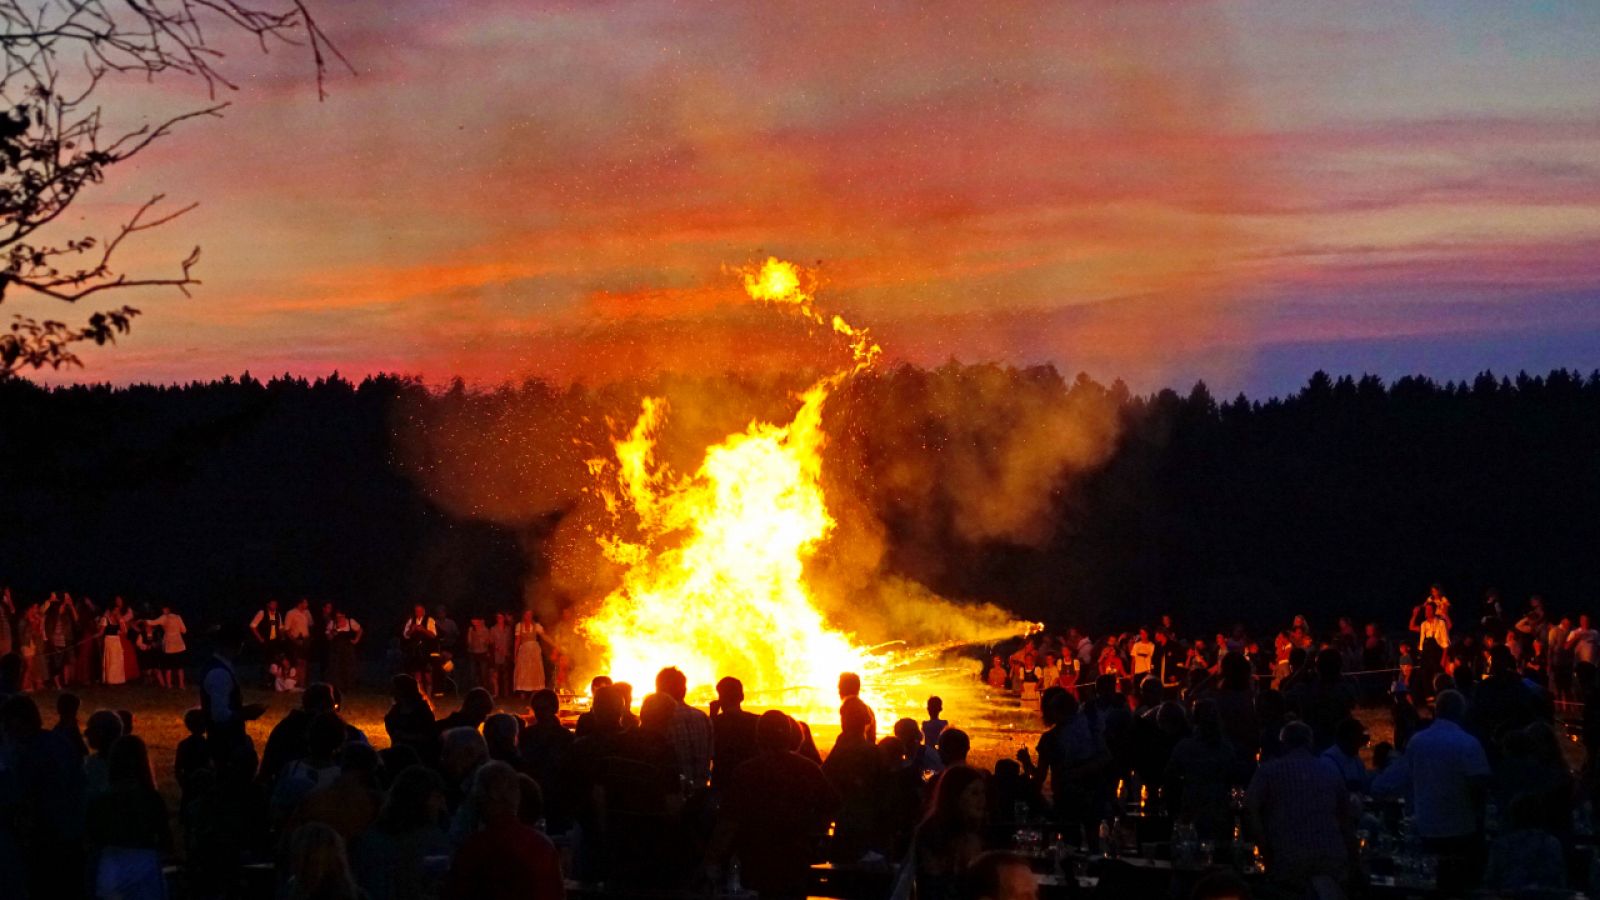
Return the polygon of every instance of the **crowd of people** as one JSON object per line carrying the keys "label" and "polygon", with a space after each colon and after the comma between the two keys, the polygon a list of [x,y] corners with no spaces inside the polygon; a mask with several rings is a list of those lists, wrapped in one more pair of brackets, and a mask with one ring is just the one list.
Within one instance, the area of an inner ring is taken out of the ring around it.
{"label": "crowd of people", "polygon": [[18,689],[30,691],[96,685],[120,685],[140,682],[177,689],[185,688],[188,659],[186,637],[188,630],[182,616],[166,605],[134,610],[119,595],[102,608],[87,596],[76,599],[69,593],[53,593],[34,602],[19,604],[9,588],[0,590],[0,659],[14,653],[19,658]]}
{"label": "crowd of people", "polygon": [[[1093,845],[1101,823],[1118,817],[1134,793],[1204,839],[1223,843],[1245,834],[1260,842],[1268,875],[1302,888],[1314,882],[1349,887],[1358,877],[1362,810],[1402,798],[1426,849],[1439,859],[1440,884],[1447,894],[1484,886],[1497,890],[1591,888],[1587,830],[1598,782],[1592,757],[1600,732],[1600,675],[1595,664],[1600,638],[1587,615],[1555,616],[1538,595],[1530,598],[1522,615],[1510,618],[1498,593],[1491,590],[1468,623],[1436,584],[1409,615],[1407,637],[1392,642],[1375,623],[1358,630],[1349,618],[1318,634],[1303,615],[1265,641],[1236,628],[1209,638],[1183,640],[1167,615],[1155,626],[1095,640],[1077,630],[1031,637],[1009,652],[994,654],[981,675],[990,687],[1039,707],[1046,727],[1035,758],[1018,759],[1024,775],[1051,786],[1047,808],[1055,821]],[[1373,745],[1357,709],[1371,706],[1370,721],[1388,710],[1394,740]],[[1563,730],[1570,728],[1585,744],[1584,762],[1574,768],[1563,751]]]}
{"label": "crowd of people", "polygon": [[981,676],[990,686],[1036,702],[1042,692],[1055,684],[1074,694],[1105,676],[1114,676],[1124,692],[1151,676],[1169,693],[1190,691],[1219,677],[1226,654],[1242,654],[1259,688],[1278,688],[1295,673],[1303,670],[1315,651],[1331,648],[1339,655],[1342,673],[1360,688],[1360,699],[1369,703],[1382,698],[1385,692],[1414,694],[1425,703],[1432,696],[1440,673],[1462,682],[1482,680],[1500,647],[1506,649],[1516,670],[1552,704],[1577,706],[1583,685],[1594,682],[1600,660],[1600,634],[1589,615],[1558,616],[1548,613],[1542,596],[1530,596],[1524,615],[1511,620],[1497,590],[1487,591],[1478,619],[1458,625],[1442,588],[1437,584],[1410,612],[1406,637],[1395,641],[1374,621],[1358,628],[1350,618],[1340,617],[1330,634],[1315,636],[1305,616],[1295,616],[1290,625],[1263,641],[1240,625],[1211,637],[1180,638],[1170,615],[1163,615],[1158,625],[1096,639],[1074,628],[1057,635],[1031,637],[1010,654],[994,655]]}
{"label": "crowd of people", "polygon": [[[901,718],[882,730],[855,674],[839,677],[838,736],[823,754],[808,724],[778,710],[747,711],[739,678],[723,677],[703,710],[681,670],[665,668],[637,704],[633,685],[594,678],[587,711],[566,722],[557,692],[518,673],[518,651],[531,646],[542,669],[554,657],[534,619],[502,670],[492,637],[460,644],[477,683],[443,716],[430,687],[447,634],[443,612],[415,608],[400,639],[428,642],[402,657],[379,741],[341,718],[341,687],[324,681],[308,685],[258,748],[247,728],[265,709],[245,702],[238,662],[246,646],[282,642],[268,658],[306,667],[317,654],[295,612],[317,621],[303,603],[280,616],[272,604],[244,630],[223,628],[198,676],[199,698],[175,757],[176,810],[157,789],[147,747],[129,716],[101,709],[80,725],[76,696],[62,692],[52,727],[26,693],[0,699],[0,881],[21,897],[167,897],[166,861],[178,856],[187,896],[240,896],[254,875],[272,881],[263,891],[290,898],[561,898],[571,883],[622,891],[753,891],[764,897],[805,897],[813,862],[894,867],[918,899],[1032,896],[1027,857],[1010,852],[1021,824],[1050,828],[1064,845],[1108,852],[1119,821],[1137,809],[1153,844],[1248,839],[1260,847],[1265,870],[1257,887],[1227,880],[1232,897],[1257,889],[1337,896],[1362,881],[1361,834],[1381,804],[1403,800],[1411,834],[1439,859],[1440,890],[1590,887],[1590,860],[1582,846],[1595,788],[1591,766],[1569,766],[1555,714],[1559,696],[1589,717],[1584,699],[1599,689],[1586,616],[1567,626],[1537,599],[1509,626],[1494,595],[1473,627],[1465,627],[1437,589],[1410,617],[1412,638],[1390,645],[1346,621],[1319,633],[1301,616],[1271,642],[1271,656],[1239,629],[1192,643],[1177,638],[1172,618],[1097,642],[1078,631],[1033,635],[995,655],[983,675],[994,692],[1013,692],[1043,720],[1037,746],[983,766],[971,757],[972,737],[931,697],[925,718]],[[1388,705],[1394,739],[1374,746],[1357,711],[1363,701]],[[359,626],[329,609],[326,621],[359,633]],[[1600,725],[1582,735],[1600,743]]]}

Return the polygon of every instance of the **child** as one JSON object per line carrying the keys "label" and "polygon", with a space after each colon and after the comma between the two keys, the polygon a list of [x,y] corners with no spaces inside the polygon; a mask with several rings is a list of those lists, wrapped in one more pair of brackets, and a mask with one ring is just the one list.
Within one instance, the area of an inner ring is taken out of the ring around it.
{"label": "child", "polygon": [[178,743],[176,750],[174,765],[175,776],[181,792],[182,802],[186,803],[190,795],[194,774],[200,770],[210,768],[210,759],[205,736],[207,717],[202,709],[195,707],[186,711],[182,720],[189,735]]}
{"label": "child", "polygon": [[1414,664],[1411,647],[1407,644],[1403,644],[1400,648],[1398,665],[1400,672],[1396,685],[1409,689],[1414,669]]}
{"label": "child", "polygon": [[299,686],[296,671],[286,654],[280,653],[268,669],[273,679],[274,689],[278,692],[287,692],[297,690]]}
{"label": "child", "polygon": [[938,696],[930,696],[927,702],[928,720],[922,724],[922,730],[924,743],[928,748],[937,747],[939,738],[948,723],[940,717],[943,708],[942,699]]}

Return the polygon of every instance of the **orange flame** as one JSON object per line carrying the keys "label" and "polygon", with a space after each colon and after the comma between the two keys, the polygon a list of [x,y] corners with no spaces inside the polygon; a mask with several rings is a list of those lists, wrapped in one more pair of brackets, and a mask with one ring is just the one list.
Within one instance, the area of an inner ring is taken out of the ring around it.
{"label": "orange flame", "polygon": [[816,276],[792,264],[771,257],[759,266],[738,270],[750,298],[780,305],[849,339],[853,364],[817,381],[800,396],[800,407],[786,425],[755,422],[709,449],[695,473],[679,477],[654,458],[654,447],[668,409],[664,399],[644,398],[638,419],[626,435],[613,441],[615,461],[592,460],[591,472],[614,474],[616,486],[600,488],[608,510],[620,521],[630,512],[632,538],[616,534],[599,539],[606,556],[623,568],[621,582],[594,614],[577,622],[578,633],[602,650],[609,674],[644,689],[662,667],[679,666],[700,693],[727,674],[741,678],[750,698],[796,710],[820,710],[835,703],[830,694],[840,672],[853,671],[869,678],[911,660],[914,655],[861,646],[852,634],[830,626],[814,601],[804,567],[835,527],[820,480],[825,442],[821,413],[831,390],[843,379],[871,365],[881,352],[865,331],[817,311],[812,294]]}

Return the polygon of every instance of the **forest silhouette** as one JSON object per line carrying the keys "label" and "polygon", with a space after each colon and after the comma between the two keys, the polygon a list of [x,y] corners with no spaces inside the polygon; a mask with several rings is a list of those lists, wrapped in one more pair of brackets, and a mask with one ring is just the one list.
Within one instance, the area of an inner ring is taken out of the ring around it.
{"label": "forest silhouette", "polygon": [[[1600,372],[1478,377],[1468,382],[1314,376],[1293,396],[1217,401],[1205,387],[1143,395],[1043,368],[948,364],[935,369],[903,367],[857,378],[827,409],[829,479],[880,528],[883,572],[957,599],[991,601],[1046,624],[1115,628],[1171,610],[1196,634],[1234,623],[1353,615],[1395,627],[1434,580],[1471,611],[1490,586],[1514,600],[1538,592],[1560,607],[1591,602],[1600,590],[1593,554],[1600,541]],[[378,629],[397,623],[412,602],[445,603],[458,613],[516,606],[551,583],[541,602],[559,607],[585,599],[560,568],[574,564],[558,535],[587,488],[582,467],[649,390],[744,398],[698,424],[710,434],[727,422],[780,409],[788,402],[783,379],[559,386],[537,381],[477,392],[458,383],[440,391],[403,376],[256,379],[250,375],[182,386],[41,386],[18,380],[0,382],[0,580],[28,599],[52,590],[139,602],[168,600],[201,623],[241,617],[266,597],[332,599]],[[1063,409],[1103,430],[1104,452],[1063,453],[1025,489],[1037,495],[1015,521],[975,528],[970,494],[1065,436],[1029,423]],[[1012,419],[981,411],[1002,396]],[[686,438],[684,455],[705,445]]]}

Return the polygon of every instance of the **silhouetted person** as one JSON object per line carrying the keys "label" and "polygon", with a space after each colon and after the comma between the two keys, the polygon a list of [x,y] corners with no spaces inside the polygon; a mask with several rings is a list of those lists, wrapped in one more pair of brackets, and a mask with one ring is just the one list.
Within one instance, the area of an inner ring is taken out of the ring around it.
{"label": "silhouetted person", "polygon": [[440,824],[446,805],[443,781],[435,771],[419,765],[414,765],[400,771],[395,778],[374,825],[350,843],[351,862],[358,882],[370,899],[420,900],[431,895],[424,867],[426,858],[447,856],[452,848]]}
{"label": "silhouetted person", "polygon": [[456,711],[445,716],[436,723],[437,730],[441,733],[452,728],[463,727],[478,729],[494,709],[494,701],[487,689],[479,687],[469,690],[464,697],[461,705]]}
{"label": "silhouetted person", "polygon": [[711,719],[713,734],[713,754],[711,780],[713,788],[722,789],[740,765],[754,757],[757,752],[757,725],[759,717],[742,709],[744,690],[741,680],[729,675],[721,679],[716,686],[718,696]]}
{"label": "silhouetted person", "polygon": [[89,803],[87,811],[87,834],[96,858],[95,893],[96,897],[157,897],[166,895],[161,855],[171,852],[173,843],[166,806],[156,787],[144,741],[135,734],[118,738],[110,754],[110,789]]}
{"label": "silhouetted person", "polygon": [[872,710],[860,697],[862,687],[860,678],[857,674],[847,672],[840,675],[838,681],[838,693],[841,700],[841,720],[847,707],[856,707],[865,710],[868,722],[866,737],[868,741],[875,744],[877,740],[876,720]]}
{"label": "silhouetted person", "polygon": [[970,738],[965,731],[955,728],[947,728],[942,730],[938,741],[937,750],[942,764],[946,767],[961,765],[966,765],[971,746]]}
{"label": "silhouetted person", "polygon": [[514,769],[501,763],[489,763],[477,775],[474,786],[475,801],[484,826],[467,838],[453,859],[442,896],[450,900],[558,900],[565,894],[558,852],[548,838],[520,820],[522,785]]}
{"label": "silhouetted person", "polygon": [[83,895],[84,841],[84,775],[77,753],[65,738],[44,728],[37,704],[27,695],[14,695],[0,704],[0,735],[8,749],[8,764],[0,776],[6,796],[6,820],[0,827],[12,833],[0,836],[0,841],[17,846],[23,866],[29,898],[75,898]]}
{"label": "silhouetted person", "polygon": [[609,676],[599,675],[591,678],[590,687],[591,710],[580,714],[575,724],[575,733],[577,737],[581,738],[589,734],[594,724],[593,706],[598,703],[601,689],[613,687],[613,681]]}
{"label": "silhouetted person", "polygon": [[433,709],[415,678],[407,674],[393,676],[391,684],[392,705],[384,717],[385,729],[393,746],[406,746],[412,748],[425,765],[432,765],[438,760],[439,736]]}
{"label": "silhouetted person", "polygon": [[794,729],[790,719],[779,711],[768,711],[759,718],[756,730],[758,754],[735,769],[726,781],[717,825],[708,854],[712,862],[720,864],[733,855],[741,861],[743,885],[764,897],[805,897],[813,849],[841,804],[834,786],[815,763],[791,751]]}
{"label": "silhouetted person", "polygon": [[660,888],[685,883],[689,876],[687,835],[676,825],[683,801],[678,760],[670,738],[678,703],[666,694],[648,694],[640,708],[640,727],[622,731],[611,754],[601,766],[609,880]]}
{"label": "silhouetted person", "polygon": [[1538,699],[1518,673],[1515,659],[1506,647],[1500,646],[1492,650],[1489,674],[1475,689],[1470,716],[1465,722],[1466,728],[1482,741],[1492,760],[1498,755],[1498,742],[1505,733],[1528,725],[1539,719],[1540,710]]}
{"label": "silhouetted person", "polygon": [[1314,680],[1298,684],[1289,696],[1290,705],[1297,710],[1301,719],[1311,726],[1314,736],[1313,753],[1319,753],[1333,745],[1339,724],[1352,715],[1357,700],[1355,689],[1342,677],[1342,659],[1337,650],[1326,648],[1318,653],[1315,660],[1316,676]]}
{"label": "silhouetted person", "polygon": [[[525,723],[518,742],[520,754],[531,775],[543,786],[552,784],[555,774],[564,762],[576,739],[573,733],[562,724],[559,718],[560,699],[553,690],[545,689],[532,694],[529,703],[533,718]],[[547,790],[545,800],[554,809],[559,807],[558,799],[552,791]]]}
{"label": "silhouetted person", "polygon": [[1047,690],[1041,697],[1041,714],[1047,729],[1037,743],[1037,764],[1025,749],[1018,751],[1017,759],[1037,790],[1047,781],[1051,788],[1053,817],[1062,824],[1083,829],[1086,838],[1093,833],[1090,825],[1098,820],[1102,776],[1111,759],[1103,743],[1080,711],[1078,701],[1062,688]]}
{"label": "silhouetted person", "polygon": [[553,784],[568,792],[570,807],[575,813],[584,836],[574,859],[574,874],[579,881],[603,880],[606,869],[606,844],[603,782],[609,760],[619,751],[624,732],[622,695],[615,685],[607,684],[595,688],[592,708],[586,715],[587,730],[577,737]]}
{"label": "silhouetted person", "polygon": [[199,771],[212,769],[212,762],[206,747],[205,731],[206,721],[204,713],[199,708],[192,708],[184,712],[183,723],[188,735],[180,741],[175,750],[174,765],[174,777],[180,789],[180,806],[189,796],[191,782]]}
{"label": "silhouetted person", "polygon": [[[205,665],[200,682],[200,707],[207,717],[207,739],[213,760],[221,770],[223,761],[230,761],[236,769],[243,766],[242,754],[248,753],[252,770],[255,762],[254,744],[246,729],[247,723],[261,717],[265,712],[265,707],[259,704],[244,704],[235,666],[244,638],[236,628],[224,624],[217,633],[212,657]],[[265,627],[273,636],[278,634],[279,620],[270,619]],[[256,637],[264,642],[278,637],[264,638],[259,630]],[[276,611],[276,602],[269,602],[267,611]]]}
{"label": "silhouetted person", "polygon": [[666,732],[678,761],[678,771],[691,791],[706,786],[710,772],[713,738],[711,721],[707,714],[687,703],[687,683],[685,674],[675,666],[661,669],[656,678],[656,692],[670,697],[675,703],[673,720]]}
{"label": "silhouetted person", "polygon": [[1414,735],[1402,756],[1374,779],[1371,790],[1377,796],[1411,796],[1416,832],[1430,851],[1441,854],[1441,892],[1461,892],[1474,883],[1483,863],[1482,813],[1491,771],[1483,745],[1460,725],[1467,716],[1467,702],[1459,692],[1446,690],[1436,698],[1434,722]]}
{"label": "silhouetted person", "polygon": [[1166,783],[1177,792],[1177,813],[1180,820],[1194,824],[1200,837],[1209,840],[1225,840],[1231,836],[1230,786],[1239,782],[1240,760],[1223,733],[1219,711],[1214,700],[1206,699],[1196,704],[1194,711],[1194,733],[1176,743],[1166,769]]}
{"label": "silhouetted person", "polygon": [[989,802],[985,773],[963,765],[942,771],[935,783],[933,799],[925,816],[916,828],[914,843],[917,897],[921,900],[939,900],[960,897],[961,882],[972,865],[984,851],[989,837]]}
{"label": "silhouetted person", "polygon": [[332,687],[325,683],[312,684],[303,694],[300,707],[290,711],[273,727],[262,749],[259,778],[269,789],[284,766],[290,762],[306,755],[308,730],[311,722],[318,715],[336,713],[337,705]]}
{"label": "silhouetted person", "polygon": [[1353,814],[1347,788],[1335,768],[1311,754],[1312,731],[1302,722],[1286,724],[1281,734],[1282,755],[1262,764],[1246,791],[1247,807],[1256,834],[1260,835],[1269,876],[1299,895],[1304,895],[1313,879],[1321,877],[1344,880],[1356,855]]}
{"label": "silhouetted person", "polygon": [[72,692],[63,692],[57,696],[56,705],[58,720],[52,730],[63,737],[78,752],[80,759],[88,757],[88,748],[79,725],[80,699]]}
{"label": "silhouetted person", "polygon": [[841,708],[841,733],[821,768],[842,800],[831,850],[834,861],[855,862],[869,850],[883,849],[878,846],[883,807],[881,794],[886,776],[883,758],[868,735],[873,724],[871,711],[858,700],[853,703],[848,702]]}

